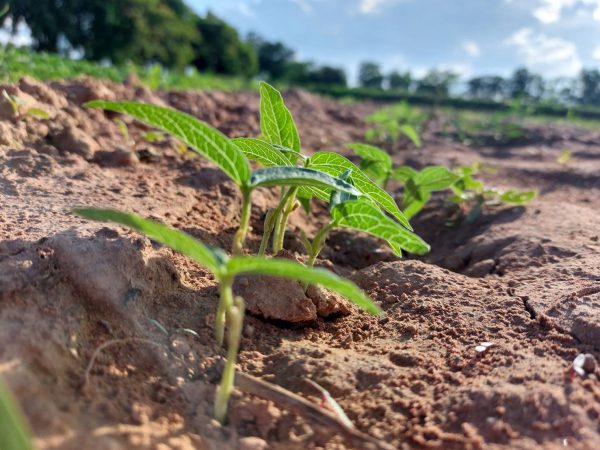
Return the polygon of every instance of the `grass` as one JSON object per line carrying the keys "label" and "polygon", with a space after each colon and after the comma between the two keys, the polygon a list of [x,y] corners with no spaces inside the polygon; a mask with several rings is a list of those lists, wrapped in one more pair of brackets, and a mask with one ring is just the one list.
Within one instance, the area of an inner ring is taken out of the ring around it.
{"label": "grass", "polygon": [[142,67],[131,64],[119,66],[102,64],[83,60],[74,60],[54,54],[33,51],[23,48],[8,46],[0,49],[0,79],[4,82],[16,82],[22,77],[27,75],[43,81],[70,79],[82,76],[86,76],[118,82],[122,82],[131,74],[137,74],[141,83],[153,89],[184,90],[194,89],[231,91],[250,90],[256,89],[254,81],[238,78],[199,72],[194,69],[186,71],[173,71],[167,70],[157,65]]}

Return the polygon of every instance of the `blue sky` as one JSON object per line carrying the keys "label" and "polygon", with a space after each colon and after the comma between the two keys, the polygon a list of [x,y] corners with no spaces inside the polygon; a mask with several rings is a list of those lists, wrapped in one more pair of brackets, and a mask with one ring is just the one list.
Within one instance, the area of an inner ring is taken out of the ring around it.
{"label": "blue sky", "polygon": [[358,63],[367,59],[379,62],[386,71],[393,69],[408,70],[420,76],[430,68],[451,69],[465,77],[490,73],[508,75],[516,66],[525,66],[550,78],[576,75],[582,67],[596,67],[600,65],[600,0],[188,0],[189,5],[202,14],[209,9],[226,20],[243,33],[254,31],[268,39],[282,41],[297,51],[298,58],[345,67],[352,80],[356,75]]}

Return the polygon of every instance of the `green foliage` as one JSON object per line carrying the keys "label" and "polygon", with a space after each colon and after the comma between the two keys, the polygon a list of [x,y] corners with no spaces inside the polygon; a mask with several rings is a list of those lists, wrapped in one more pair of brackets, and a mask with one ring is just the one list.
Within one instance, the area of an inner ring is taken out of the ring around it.
{"label": "green foliage", "polygon": [[50,117],[47,111],[36,107],[28,107],[23,100],[19,97],[9,94],[8,94],[6,90],[2,90],[2,95],[4,99],[8,102],[12,109],[15,117],[19,118],[25,115],[36,117],[42,119],[49,119]]}
{"label": "green foliage", "polygon": [[406,101],[402,103],[382,108],[367,118],[370,127],[367,131],[365,136],[368,141],[387,141],[393,143],[397,142],[401,136],[405,136],[417,147],[421,147],[422,143],[420,137],[419,131],[423,123],[426,119],[426,115],[411,107]]}
{"label": "green foliage", "polygon": [[301,186],[325,189],[330,189],[355,195],[360,196],[361,192],[352,185],[341,179],[332,176],[324,172],[304,167],[285,166],[281,167],[270,167],[254,171],[251,176],[249,185],[254,188],[255,187],[288,186]]}
{"label": "green foliage", "polygon": [[244,154],[233,142],[217,130],[189,115],[170,108],[135,102],[117,102],[95,101],[85,104],[89,107],[106,109],[112,111],[127,114],[144,123],[162,130],[176,137],[202,155],[213,162],[241,187],[246,186],[250,177],[250,167]]}
{"label": "green foliage", "polygon": [[362,62],[359,68],[359,84],[364,87],[377,89],[381,89],[384,77],[378,64],[371,62]]}
{"label": "green foliage", "polygon": [[195,89],[233,91],[256,89],[255,84],[241,78],[199,72],[195,69],[183,71],[179,70],[168,70],[158,64],[140,67],[133,64],[117,65],[105,65],[84,60],[74,60],[54,54],[42,52],[36,52],[22,48],[0,47],[0,79],[9,82],[16,82],[21,78],[26,75],[42,80],[58,80],[75,78],[83,75],[120,82],[124,81],[131,73],[137,74],[141,82],[146,85],[163,89]]}
{"label": "green foliage", "polygon": [[371,203],[359,200],[345,201],[334,207],[331,211],[333,221],[336,226],[349,228],[359,230],[385,240],[392,249],[398,256],[402,256],[402,250],[419,255],[424,255],[430,251],[430,246],[418,236],[407,229],[402,227],[386,216],[376,207]]}
{"label": "green foliage", "polygon": [[[301,148],[299,136],[294,121],[290,112],[285,105],[281,93],[266,83],[262,82],[260,85],[261,100],[260,105],[260,118],[261,132],[270,144],[283,146],[293,150],[300,153]],[[291,162],[296,162],[292,158]]]}
{"label": "green foliage", "polygon": [[0,449],[5,450],[32,450],[33,446],[31,441],[30,432],[23,417],[19,407],[13,397],[5,383],[0,378]]}
{"label": "green foliage", "polygon": [[78,216],[92,220],[113,222],[142,233],[151,239],[191,258],[211,271],[220,284],[220,300],[215,319],[215,330],[217,342],[222,345],[226,325],[229,332],[227,360],[220,385],[217,390],[215,401],[215,416],[221,423],[225,420],[228,401],[233,388],[235,365],[242,332],[244,308],[243,299],[233,297],[232,287],[235,276],[242,274],[269,275],[288,278],[302,282],[317,284],[340,294],[371,314],[380,314],[380,310],[358,287],[351,282],[343,279],[326,270],[310,268],[290,260],[268,259],[249,256],[238,256],[230,257],[220,250],[208,247],[185,233],[139,216],[106,209],[81,208],[74,211]]}

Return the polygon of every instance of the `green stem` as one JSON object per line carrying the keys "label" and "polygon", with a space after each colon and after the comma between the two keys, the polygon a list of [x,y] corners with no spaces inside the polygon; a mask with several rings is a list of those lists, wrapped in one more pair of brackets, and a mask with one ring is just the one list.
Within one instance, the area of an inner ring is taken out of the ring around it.
{"label": "green stem", "polygon": [[223,345],[227,313],[231,308],[233,304],[233,277],[222,277],[220,280],[220,299],[215,319],[215,337],[219,346]]}
{"label": "green stem", "polygon": [[273,254],[276,254],[283,249],[283,243],[289,217],[295,208],[296,195],[298,191],[298,188],[290,188],[282,200],[281,204],[282,208],[278,218],[279,219],[275,225],[275,230],[273,238]]}
{"label": "green stem", "polygon": [[269,210],[265,216],[263,234],[258,254],[258,256],[264,256],[266,252],[273,229],[274,225],[273,220],[274,215],[276,212],[276,210]]}
{"label": "green stem", "polygon": [[234,385],[235,369],[235,364],[239,349],[243,326],[244,310],[244,303],[242,297],[236,297],[228,312],[229,329],[228,330],[228,347],[227,358],[224,370],[220,384],[217,388],[214,407],[214,416],[221,424],[225,421],[228,403]]}
{"label": "green stem", "polygon": [[252,190],[244,187],[242,190],[243,197],[242,202],[242,208],[239,228],[234,237],[232,248],[232,252],[234,255],[238,255],[242,254],[247,233],[248,234],[251,209],[251,196]]}
{"label": "green stem", "polygon": [[330,223],[324,226],[317,234],[313,240],[312,247],[307,264],[308,267],[313,267],[316,260],[322,249],[323,248],[328,234],[331,229],[335,228],[336,224],[334,222],[330,222]]}

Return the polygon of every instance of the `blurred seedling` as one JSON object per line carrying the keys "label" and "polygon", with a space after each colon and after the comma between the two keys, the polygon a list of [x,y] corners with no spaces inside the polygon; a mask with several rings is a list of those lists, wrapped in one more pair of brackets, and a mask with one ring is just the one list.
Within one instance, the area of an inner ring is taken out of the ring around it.
{"label": "blurred seedling", "polygon": [[33,450],[30,430],[20,409],[12,394],[2,379],[0,379],[0,449],[5,450]]}
{"label": "blurred seedling", "polygon": [[219,283],[220,299],[215,319],[215,331],[217,343],[222,346],[226,330],[228,344],[227,359],[220,385],[217,390],[214,407],[215,418],[221,422],[225,420],[228,402],[233,388],[236,358],[238,353],[242,332],[244,312],[244,303],[242,298],[233,296],[233,284],[235,276],[243,274],[264,275],[288,278],[302,282],[320,285],[341,295],[372,314],[379,314],[380,310],[356,285],[326,270],[309,268],[294,261],[274,258],[270,259],[251,256],[236,256],[230,257],[221,250],[207,246],[183,232],[133,214],[129,214],[107,209],[80,208],[74,211],[76,215],[91,220],[116,223],[141,233],[154,241],[164,245],[192,259],[210,271]]}
{"label": "blurred seedling", "polygon": [[20,97],[10,94],[6,90],[2,90],[2,95],[7,101],[12,109],[14,115],[17,119],[21,118],[25,116],[30,116],[42,119],[49,119],[50,117],[47,111],[36,107],[27,107],[26,103]]}
{"label": "blurred seedling", "polygon": [[557,162],[562,165],[567,165],[572,159],[572,151],[569,149],[564,149],[561,153],[557,159]]}
{"label": "blurred seedling", "polygon": [[423,145],[420,136],[420,129],[423,123],[426,119],[427,115],[412,107],[407,102],[403,102],[397,105],[388,106],[380,109],[367,118],[367,122],[370,126],[365,135],[366,141],[384,141],[390,143],[396,143],[402,135],[408,138],[418,149]]}

